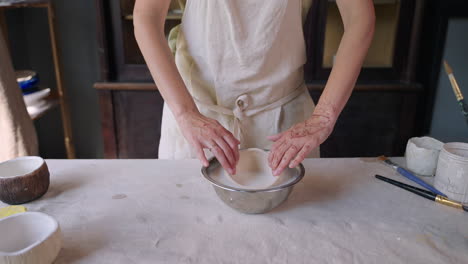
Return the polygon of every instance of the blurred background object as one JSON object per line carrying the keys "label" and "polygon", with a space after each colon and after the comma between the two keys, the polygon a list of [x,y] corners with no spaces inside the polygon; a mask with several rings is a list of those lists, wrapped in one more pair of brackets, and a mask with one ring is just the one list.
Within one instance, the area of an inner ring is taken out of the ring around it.
{"label": "blurred background object", "polygon": [[[28,111],[31,119],[36,120],[48,113],[58,105],[60,109],[60,115],[63,131],[63,143],[66,153],[66,158],[75,158],[75,154],[69,110],[65,88],[63,84],[62,72],[58,49],[55,25],[55,17],[52,2],[48,0],[7,0],[0,2],[0,19],[5,36],[9,36],[8,32],[11,32],[8,27],[5,17],[5,10],[9,11],[19,9],[38,10],[43,12],[42,17],[37,18],[47,22],[48,32],[44,32],[49,37],[48,42],[50,45],[51,56],[43,60],[53,61],[47,72],[53,71],[55,87],[53,95],[50,95],[50,89],[45,91],[41,91],[38,74],[37,72],[30,70],[18,70],[16,73],[16,79],[24,96],[29,95],[26,101]],[[23,46],[18,48],[16,45],[11,45],[14,54],[13,57],[17,58],[24,54],[30,55]],[[27,25],[23,30],[13,30],[14,34],[19,34],[20,36],[31,37],[28,35],[36,32],[29,33],[26,29],[31,25]],[[33,44],[40,43],[35,38]],[[28,40],[19,40],[19,44]],[[40,91],[40,95],[32,95]],[[49,131],[43,133],[49,134]],[[35,51],[39,53],[43,51]]]}
{"label": "blurred background object", "polygon": [[0,141],[0,162],[21,156],[32,155],[37,155],[38,150],[37,145],[37,141],[35,129],[31,120],[27,112],[25,104],[22,98],[21,91],[18,87],[14,77],[15,76],[5,40],[2,33],[4,29],[0,28]]}

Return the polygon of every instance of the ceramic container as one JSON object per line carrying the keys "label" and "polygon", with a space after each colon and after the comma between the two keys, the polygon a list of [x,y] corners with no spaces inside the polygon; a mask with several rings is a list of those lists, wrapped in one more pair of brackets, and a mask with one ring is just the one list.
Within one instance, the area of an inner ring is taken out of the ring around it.
{"label": "ceramic container", "polygon": [[47,192],[49,185],[49,171],[46,163],[42,158],[33,156],[27,156],[14,159],[0,163],[0,200],[5,203],[10,204],[22,204],[37,199]]}
{"label": "ceramic container", "polygon": [[446,143],[444,146],[439,157],[436,174],[434,181],[434,186],[453,200],[464,203],[468,203],[468,143]]}
{"label": "ceramic container", "polygon": [[435,172],[439,155],[444,143],[430,137],[414,137],[409,139],[406,148],[406,153],[405,153],[407,168],[412,171],[418,174],[426,176],[433,176]]}
{"label": "ceramic container", "polygon": [[51,217],[43,213],[35,212],[25,212],[0,219],[0,263],[17,264],[49,264],[53,262],[59,253],[61,246],[61,234],[58,222]]}

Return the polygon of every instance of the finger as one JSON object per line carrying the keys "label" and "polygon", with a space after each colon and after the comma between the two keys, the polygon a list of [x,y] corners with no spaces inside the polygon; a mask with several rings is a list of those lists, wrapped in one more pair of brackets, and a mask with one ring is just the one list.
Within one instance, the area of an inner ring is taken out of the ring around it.
{"label": "finger", "polygon": [[273,143],[271,150],[274,151],[278,148],[285,142],[287,142],[287,138],[285,137],[283,137]]}
{"label": "finger", "polygon": [[273,159],[277,150],[280,146],[286,142],[285,140],[280,140],[282,141],[278,141],[274,144],[273,145],[269,153],[268,158],[268,162],[270,167],[274,166],[273,165]]}
{"label": "finger", "polygon": [[196,154],[198,158],[201,162],[204,167],[208,167],[209,165],[209,163],[207,159],[203,150],[202,146],[198,144],[195,148]]}
{"label": "finger", "polygon": [[272,167],[271,167],[273,171],[275,171],[280,163],[286,151],[290,148],[291,144],[290,144],[286,142],[286,143],[280,146],[273,154]]}
{"label": "finger", "polygon": [[239,146],[238,140],[231,135],[224,135],[223,137],[224,139],[229,145],[234,154],[235,158],[235,165],[236,165],[239,159],[239,149],[238,144]]}
{"label": "finger", "polygon": [[268,138],[269,140],[274,142],[281,138],[283,136],[284,132],[280,132],[282,133],[279,133],[275,135],[267,136],[267,140]]}
{"label": "finger", "polygon": [[278,148],[280,148],[283,144],[287,142],[285,138],[282,138],[273,143],[270,150],[270,155],[268,155],[268,166],[269,164],[271,168],[273,163],[273,158]]}
{"label": "finger", "polygon": [[234,174],[234,172],[229,163],[223,151],[219,146],[215,144],[210,149],[210,150],[214,155],[220,163],[225,170],[230,174]]}
{"label": "finger", "polygon": [[293,168],[297,166],[305,159],[312,149],[314,149],[314,146],[310,144],[305,144],[307,145],[304,145],[290,164],[289,168]]}
{"label": "finger", "polygon": [[291,145],[284,154],[277,168],[273,171],[273,175],[276,176],[280,175],[283,171],[288,165],[294,157],[296,157],[297,154],[299,150],[299,148],[294,145]]}
{"label": "finger", "polygon": [[230,165],[231,168],[235,168],[235,163],[236,165],[234,154],[227,142],[225,141],[223,137],[216,137],[214,140],[217,145],[221,148]]}
{"label": "finger", "polygon": [[222,128],[223,134],[222,134],[224,139],[229,145],[234,154],[235,158],[234,169],[239,159],[239,147],[240,141],[235,137],[233,135],[230,131],[225,128],[218,122],[218,125]]}
{"label": "finger", "polygon": [[225,134],[229,135],[230,138],[234,141],[236,145],[239,145],[240,143],[240,141],[235,137],[233,135],[230,131],[225,128],[220,124],[218,123],[222,128]]}

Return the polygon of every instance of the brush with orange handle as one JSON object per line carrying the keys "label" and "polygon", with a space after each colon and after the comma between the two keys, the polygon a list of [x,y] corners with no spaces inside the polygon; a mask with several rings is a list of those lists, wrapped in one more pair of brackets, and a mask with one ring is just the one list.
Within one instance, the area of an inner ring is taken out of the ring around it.
{"label": "brush with orange handle", "polygon": [[446,72],[448,76],[452,87],[459,105],[460,105],[463,114],[468,125],[468,105],[465,101],[457,82],[454,76],[453,71],[449,64],[448,64],[446,60],[444,60],[444,67]]}

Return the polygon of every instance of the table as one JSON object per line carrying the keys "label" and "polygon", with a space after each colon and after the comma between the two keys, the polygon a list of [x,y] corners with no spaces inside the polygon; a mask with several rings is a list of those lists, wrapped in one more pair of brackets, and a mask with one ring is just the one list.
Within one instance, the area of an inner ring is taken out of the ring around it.
{"label": "table", "polygon": [[373,158],[353,158],[349,159],[311,159],[304,161],[306,176],[296,186],[287,202],[271,212],[263,215],[245,215],[231,209],[221,202],[208,182],[200,176],[200,166],[197,160],[174,161],[152,160],[47,160],[51,174],[51,184],[48,193],[39,200],[26,204],[29,211],[39,211],[49,214],[59,221],[63,234],[63,247],[55,263],[284,263],[468,263],[468,213],[435,203],[375,179],[374,173],[407,182],[387,167],[379,163]]}

